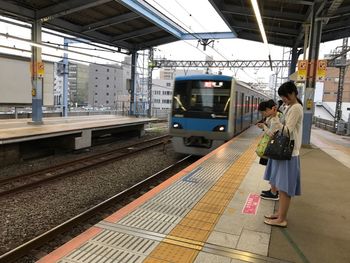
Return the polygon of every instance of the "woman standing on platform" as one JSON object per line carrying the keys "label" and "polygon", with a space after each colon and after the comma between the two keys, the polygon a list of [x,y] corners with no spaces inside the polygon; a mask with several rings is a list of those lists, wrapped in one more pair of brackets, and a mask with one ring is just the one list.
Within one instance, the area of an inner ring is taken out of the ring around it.
{"label": "woman standing on platform", "polygon": [[[279,160],[269,159],[265,173],[265,178],[270,177],[270,184],[275,186],[279,191],[279,205],[277,213],[264,216],[267,218],[264,222],[269,225],[275,226],[286,227],[287,225],[287,214],[291,199],[291,197],[301,194],[300,185],[300,163],[299,152],[301,147],[302,135],[303,111],[302,101],[297,97],[298,93],[297,88],[293,82],[289,81],[281,85],[278,90],[279,95],[288,106],[288,107],[284,113],[284,119],[282,123],[289,132],[292,140],[294,140],[294,147],[291,160]],[[279,130],[282,130],[282,125]]]}

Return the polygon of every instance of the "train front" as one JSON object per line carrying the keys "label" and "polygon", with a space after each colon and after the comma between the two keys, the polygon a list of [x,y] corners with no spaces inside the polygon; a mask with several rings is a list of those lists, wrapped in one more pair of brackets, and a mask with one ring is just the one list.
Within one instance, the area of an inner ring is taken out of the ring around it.
{"label": "train front", "polygon": [[170,123],[170,133],[173,137],[172,141],[175,151],[181,153],[199,155],[205,155],[222,144],[233,136],[233,118],[231,101],[232,99],[232,92],[231,87],[232,81],[232,77],[220,75],[196,75],[192,76],[177,77],[175,81],[173,97],[172,113]]}

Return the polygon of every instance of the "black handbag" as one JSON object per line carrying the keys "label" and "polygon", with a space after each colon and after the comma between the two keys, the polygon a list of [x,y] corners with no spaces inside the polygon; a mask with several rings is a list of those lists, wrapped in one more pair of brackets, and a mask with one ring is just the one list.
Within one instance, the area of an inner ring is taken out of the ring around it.
{"label": "black handbag", "polygon": [[275,134],[269,142],[265,150],[264,156],[271,159],[280,160],[291,160],[293,150],[294,146],[294,140],[292,140],[291,141],[289,132],[287,128],[287,135],[284,135],[284,130],[285,126],[283,126],[283,128],[281,132],[279,131],[275,133]]}

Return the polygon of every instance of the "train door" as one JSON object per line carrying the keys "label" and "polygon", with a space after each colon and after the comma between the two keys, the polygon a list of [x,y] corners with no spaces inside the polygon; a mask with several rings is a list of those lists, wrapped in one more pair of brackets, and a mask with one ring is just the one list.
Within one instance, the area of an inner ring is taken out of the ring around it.
{"label": "train door", "polygon": [[242,131],[244,126],[243,127],[244,123],[244,107],[245,109],[244,105],[245,106],[244,102],[245,102],[244,100],[245,96],[243,92],[241,95],[241,101],[240,105],[241,103],[240,116],[240,131]]}
{"label": "train door", "polygon": [[235,103],[234,118],[234,134],[237,134],[237,128],[238,122],[237,120],[238,114],[237,110],[238,112],[238,105],[237,107],[238,101],[238,91],[235,91]]}

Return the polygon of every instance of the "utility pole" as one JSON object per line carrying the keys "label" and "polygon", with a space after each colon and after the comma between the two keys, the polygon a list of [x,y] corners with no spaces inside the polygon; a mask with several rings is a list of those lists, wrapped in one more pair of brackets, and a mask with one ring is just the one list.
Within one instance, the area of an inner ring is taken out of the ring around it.
{"label": "utility pole", "polygon": [[148,97],[147,100],[149,105],[148,106],[148,114],[147,114],[150,119],[152,116],[152,79],[153,63],[154,52],[153,48],[151,48],[149,49],[149,53],[148,62],[149,60],[148,67],[148,94],[147,92]]}

